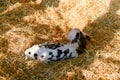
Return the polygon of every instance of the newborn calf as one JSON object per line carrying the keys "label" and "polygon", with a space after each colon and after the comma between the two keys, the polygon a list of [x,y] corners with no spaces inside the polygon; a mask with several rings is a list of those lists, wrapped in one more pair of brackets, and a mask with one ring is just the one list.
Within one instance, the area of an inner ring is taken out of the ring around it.
{"label": "newborn calf", "polygon": [[47,63],[53,61],[57,61],[67,59],[72,57],[76,57],[80,54],[84,52],[86,47],[86,39],[88,39],[89,41],[90,38],[86,33],[82,32],[78,29],[74,29],[70,31],[68,35],[68,40],[69,38],[70,42],[69,44],[54,44],[47,42],[42,44],[36,45],[35,45],[32,47],[26,50],[25,53],[26,58],[34,59],[39,60],[42,62],[46,62]]}

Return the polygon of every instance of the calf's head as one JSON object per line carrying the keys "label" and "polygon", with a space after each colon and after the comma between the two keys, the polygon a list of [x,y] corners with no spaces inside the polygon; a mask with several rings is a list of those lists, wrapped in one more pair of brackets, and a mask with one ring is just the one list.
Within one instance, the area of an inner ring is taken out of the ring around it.
{"label": "calf's head", "polygon": [[80,29],[74,28],[76,29],[72,29],[69,33],[67,37],[69,41],[70,40],[71,43],[78,43],[80,48],[82,49],[86,48],[86,40],[90,40],[90,36],[86,33],[79,30]]}

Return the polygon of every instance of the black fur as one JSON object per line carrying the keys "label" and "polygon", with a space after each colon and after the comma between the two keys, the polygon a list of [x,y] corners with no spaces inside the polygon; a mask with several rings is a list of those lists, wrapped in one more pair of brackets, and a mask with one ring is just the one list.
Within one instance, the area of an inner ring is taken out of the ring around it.
{"label": "black fur", "polygon": [[[80,33],[76,33],[76,37],[75,38],[72,42],[73,43],[78,42],[79,46],[76,50],[78,54],[80,54],[84,52],[85,52],[86,44],[85,38],[82,33],[83,32],[78,32]],[[90,39],[89,35],[88,38],[87,36],[88,40]]]}
{"label": "black fur", "polygon": [[68,49],[64,51],[64,55],[63,58],[65,58],[69,52],[69,49]]}
{"label": "black fur", "polygon": [[44,56],[45,55],[40,56],[43,58]]}
{"label": "black fur", "polygon": [[57,53],[59,55],[56,56],[59,60],[62,53],[62,50],[59,50],[58,48]]}
{"label": "black fur", "polygon": [[69,56],[70,57],[72,57],[72,51]]}
{"label": "black fur", "polygon": [[56,49],[56,48],[60,47],[60,44],[49,44],[45,46],[47,47],[46,48],[52,49]]}
{"label": "black fur", "polygon": [[75,39],[72,40],[72,43],[74,43],[78,42],[78,40],[80,36],[80,34],[78,33],[76,33]]}
{"label": "black fur", "polygon": [[34,56],[36,60],[38,55],[36,53],[35,52]]}
{"label": "black fur", "polygon": [[49,51],[49,55],[52,55],[54,53],[50,52]]}

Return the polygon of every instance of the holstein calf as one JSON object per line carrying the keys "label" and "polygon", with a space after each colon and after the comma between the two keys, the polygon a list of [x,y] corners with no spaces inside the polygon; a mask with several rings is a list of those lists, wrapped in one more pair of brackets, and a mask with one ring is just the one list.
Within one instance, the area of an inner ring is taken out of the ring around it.
{"label": "holstein calf", "polygon": [[42,43],[44,44],[35,45],[30,48],[28,48],[25,52],[26,59],[27,58],[39,60],[42,62],[44,62],[49,63],[49,62],[62,60],[74,57],[76,57],[81,54],[85,52],[86,44],[86,39],[90,40],[90,38],[86,33],[82,32],[78,29],[74,28],[76,29],[72,29],[69,33],[67,37],[70,41],[70,43],[68,44],[55,44],[48,42]]}

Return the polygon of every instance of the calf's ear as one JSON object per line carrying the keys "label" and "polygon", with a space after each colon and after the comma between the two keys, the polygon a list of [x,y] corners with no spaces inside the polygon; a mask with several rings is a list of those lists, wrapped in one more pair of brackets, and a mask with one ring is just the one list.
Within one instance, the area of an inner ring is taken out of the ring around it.
{"label": "calf's ear", "polygon": [[87,33],[83,32],[82,31],[83,36],[86,40],[90,40],[91,39],[89,35]]}

